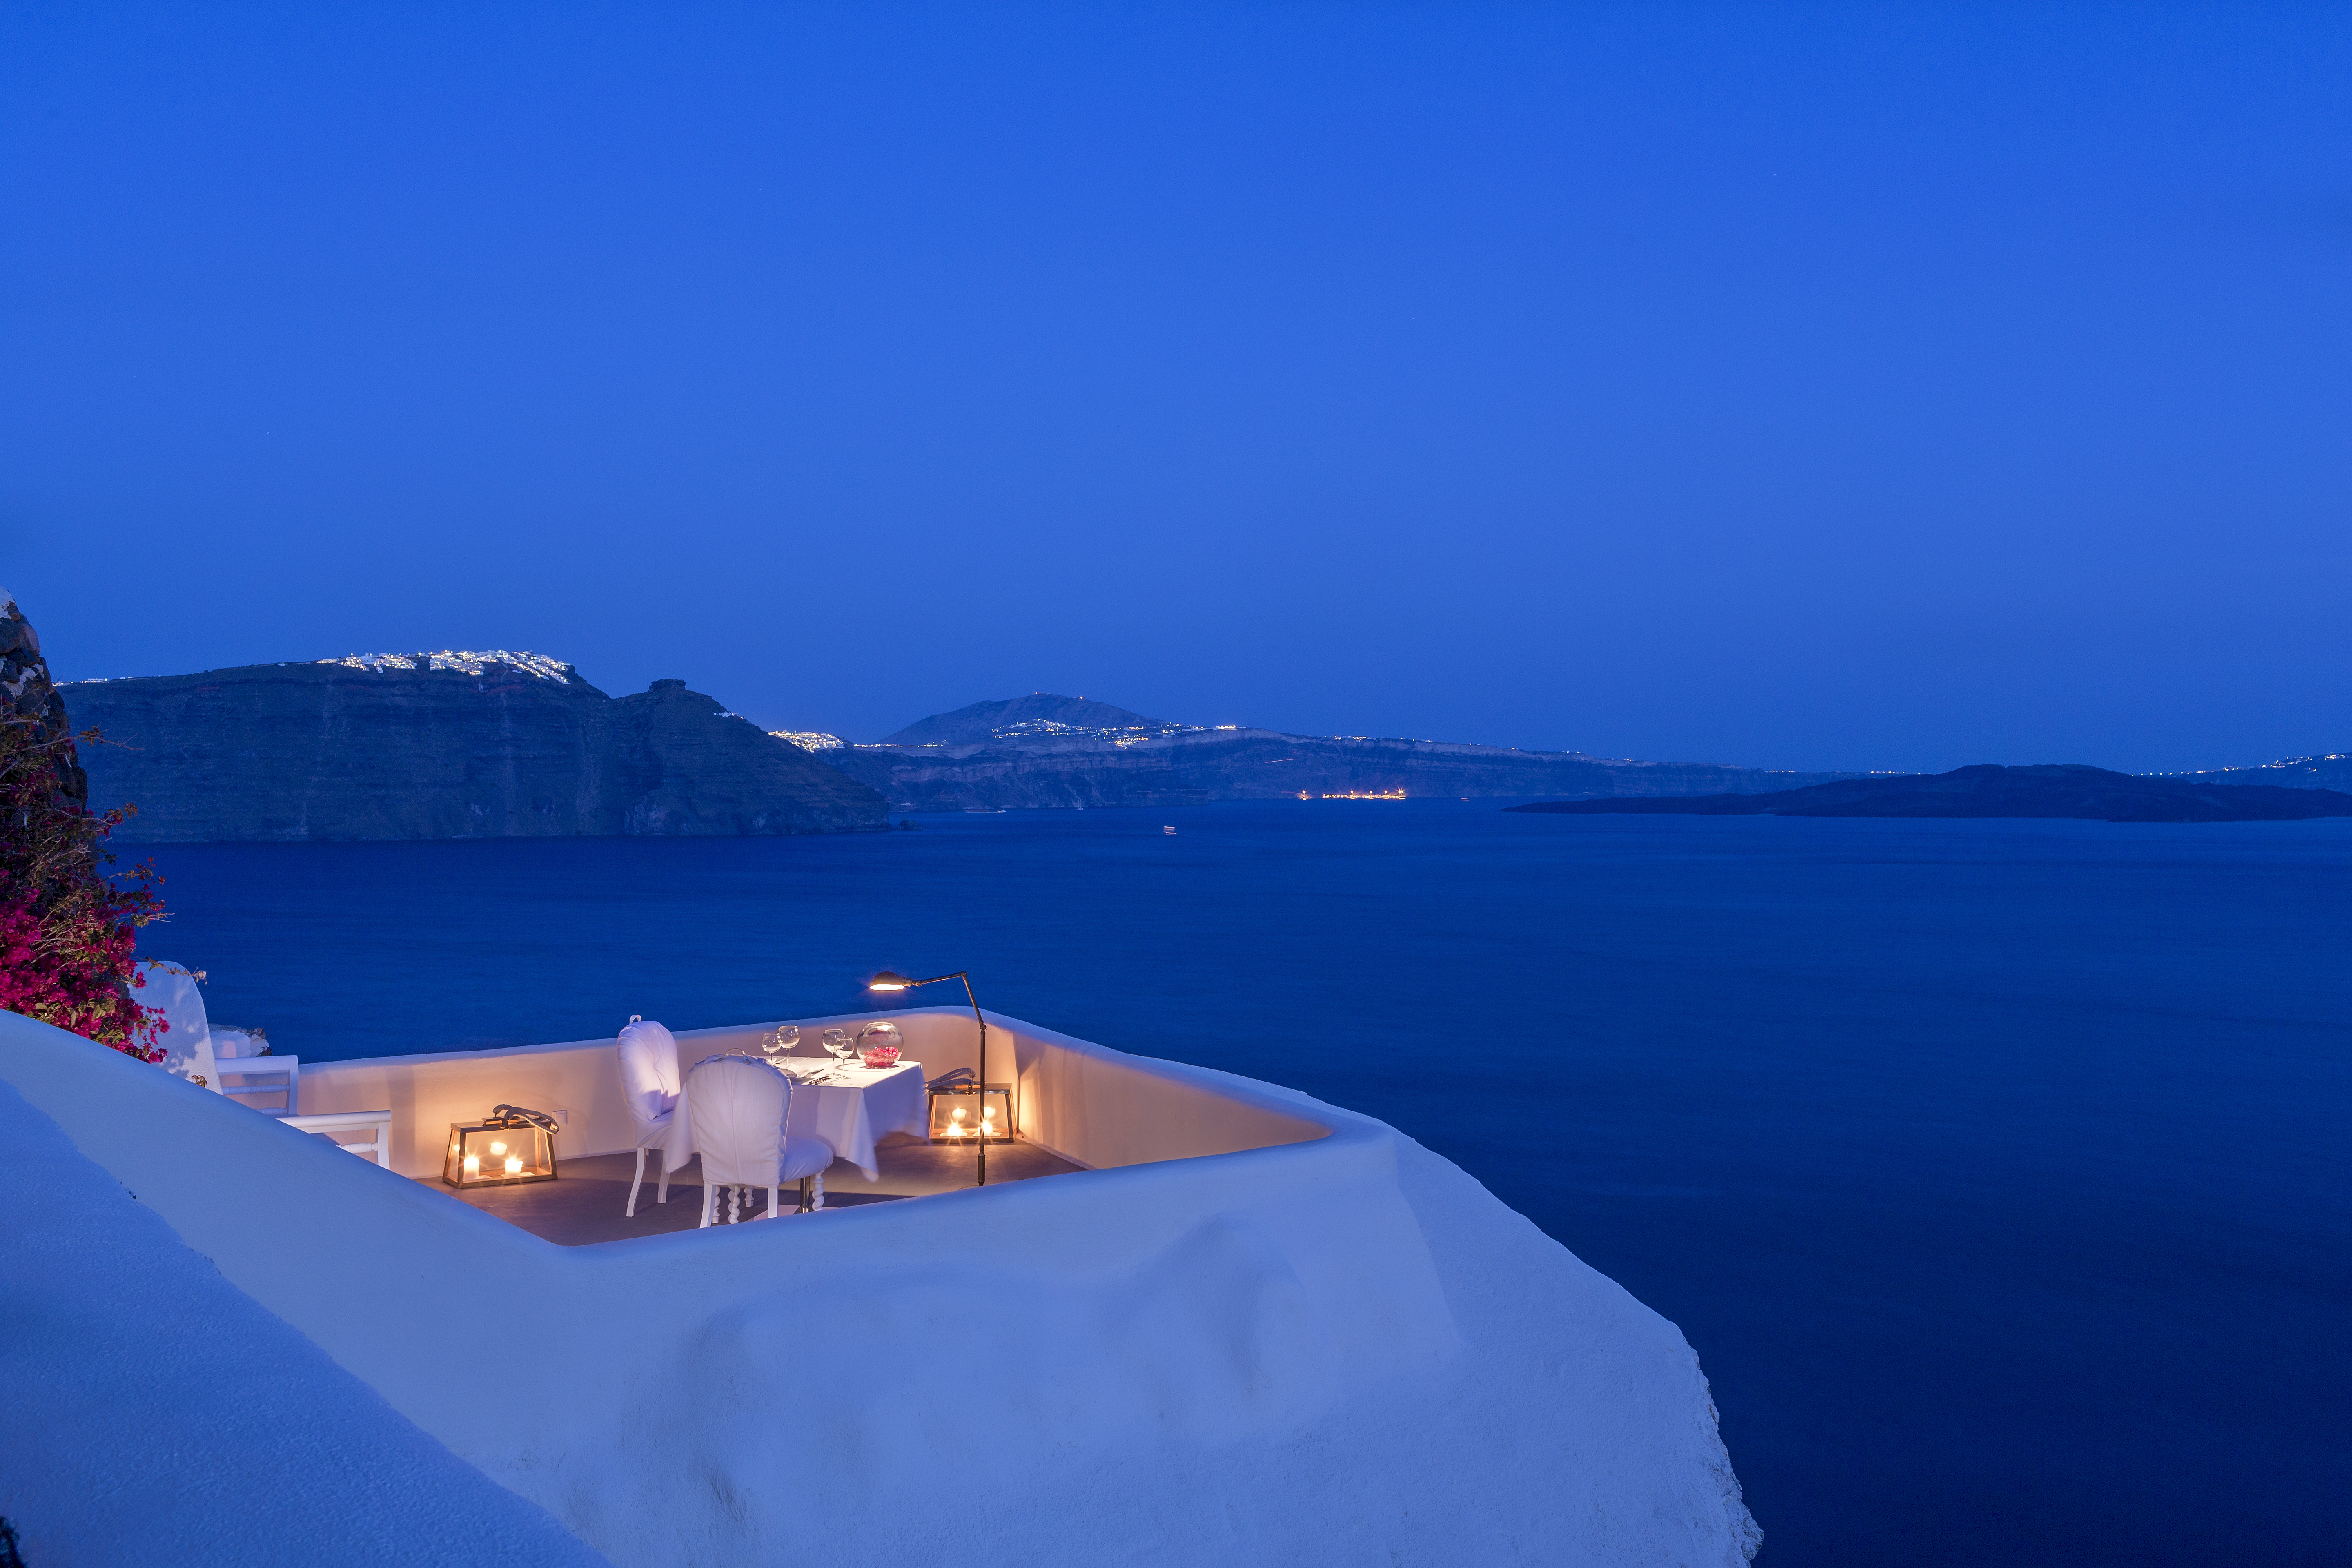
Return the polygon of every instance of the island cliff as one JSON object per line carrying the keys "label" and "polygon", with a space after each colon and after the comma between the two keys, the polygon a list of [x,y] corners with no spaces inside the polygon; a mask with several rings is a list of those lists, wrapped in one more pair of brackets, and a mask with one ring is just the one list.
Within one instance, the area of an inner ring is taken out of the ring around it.
{"label": "island cliff", "polygon": [[1719,795],[1676,799],[1548,801],[1510,807],[1510,811],[1564,815],[1654,814],[1903,818],[2071,818],[2137,823],[2278,821],[2352,816],[2352,795],[2324,789],[2194,783],[2168,777],[2133,775],[2081,764],[2000,765],[1980,764],[1937,774],[1852,778],[1807,788],[1761,795]]}
{"label": "island cliff", "polygon": [[1408,797],[1485,797],[1550,795],[1675,795],[1785,789],[1845,776],[1835,773],[1791,773],[1702,763],[1662,763],[1426,740],[1300,735],[1240,726],[1208,727],[1157,720],[1087,699],[1037,692],[1024,698],[979,703],[920,721],[877,742],[817,752],[824,762],[881,792],[894,805],[919,810],[1182,805],[1211,801],[1402,792]]}
{"label": "island cliff", "polygon": [[886,826],[887,805],[877,795],[675,680],[656,681],[647,692],[613,700],[561,662],[534,655],[439,653],[246,667],[190,675],[76,683],[62,689],[75,725],[99,727],[111,744],[83,749],[94,804],[136,803],[140,812],[117,835],[130,841],[295,841],[591,836],[693,836],[833,832]]}

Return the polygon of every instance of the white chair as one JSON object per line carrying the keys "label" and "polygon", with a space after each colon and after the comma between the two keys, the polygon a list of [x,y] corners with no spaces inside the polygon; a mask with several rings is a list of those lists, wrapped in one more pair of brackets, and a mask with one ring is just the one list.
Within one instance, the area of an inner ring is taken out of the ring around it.
{"label": "white chair", "polygon": [[144,984],[131,993],[136,1003],[161,1012],[161,1031],[154,1043],[164,1052],[160,1064],[166,1071],[209,1089],[217,1089],[214,1053],[205,1005],[194,972],[168,961],[143,961],[138,965]]}
{"label": "white chair", "polygon": [[[373,1159],[380,1167],[389,1170],[393,1113],[388,1110],[349,1112],[277,1116],[276,1120],[289,1127],[323,1137],[347,1152]],[[341,1134],[366,1133],[365,1141],[347,1141]]]}
{"label": "white chair", "polygon": [[[822,1177],[835,1157],[832,1146],[822,1138],[785,1134],[792,1081],[772,1067],[751,1058],[719,1056],[700,1062],[689,1072],[686,1093],[689,1102],[695,1149],[700,1157],[704,1184],[701,1226],[715,1224],[719,1188],[767,1188],[769,1218],[779,1216],[779,1189],[788,1180],[801,1183],[800,1214],[812,1213],[823,1205]],[[740,1196],[730,1192],[730,1215],[740,1215]]]}
{"label": "white chair", "polygon": [[[633,1218],[649,1151],[667,1151],[680,1087],[677,1041],[664,1025],[634,1016],[618,1036],[618,1058],[625,1096],[635,1131],[636,1168],[625,1214]],[[657,1201],[666,1205],[669,1173],[666,1158],[658,1177]]]}
{"label": "white chair", "polygon": [[[250,1058],[215,1056],[212,1086],[220,1093],[282,1120],[298,1112],[299,1102],[299,1081],[300,1060],[298,1057],[274,1055]],[[277,1103],[260,1103],[273,1099]]]}
{"label": "white chair", "polygon": [[[159,1041],[167,1052],[163,1067],[193,1083],[264,1113],[298,1131],[316,1134],[355,1154],[373,1158],[381,1168],[390,1170],[392,1110],[299,1115],[299,1057],[281,1055],[257,1057],[218,1053],[194,974],[179,964],[151,961],[142,965],[147,983],[137,994],[139,1001],[163,1011],[163,1032]],[[248,1031],[224,1029],[222,1043],[239,1052],[250,1047]],[[366,1142],[347,1142],[341,1133],[368,1133]]]}

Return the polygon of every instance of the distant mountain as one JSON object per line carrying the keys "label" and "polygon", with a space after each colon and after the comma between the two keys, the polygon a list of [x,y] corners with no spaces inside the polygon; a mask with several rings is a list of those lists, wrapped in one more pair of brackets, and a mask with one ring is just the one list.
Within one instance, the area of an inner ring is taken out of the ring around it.
{"label": "distant mountain", "polygon": [[2287,759],[2259,765],[2201,771],[2164,776],[2194,783],[2230,785],[2261,785],[2303,789],[2325,789],[2352,792],[2352,752]]}
{"label": "distant mountain", "polygon": [[1162,722],[1107,703],[1041,692],[1010,700],[977,702],[946,714],[929,716],[883,739],[882,745],[978,745],[1005,734],[1052,733],[1061,731],[1108,731],[1160,728]]}
{"label": "distant mountain", "polygon": [[94,805],[135,802],[140,811],[117,836],[131,841],[431,839],[566,836],[688,836],[829,832],[887,826],[887,804],[870,790],[674,679],[656,681],[646,692],[613,700],[565,664],[541,656],[497,651],[356,656],[321,662],[254,666],[188,675],[76,683],[61,688],[73,725],[100,727],[112,744],[81,749]]}
{"label": "distant mountain", "polygon": [[1788,816],[1929,818],[2083,818],[2133,823],[2284,820],[2352,816],[2352,795],[2326,790],[2212,784],[2117,773],[2084,765],[1975,766],[1939,774],[1853,778],[1773,794],[1717,795],[1677,799],[1549,801],[1507,808],[1517,812],[1584,815],[1601,814],[1772,815]]}
{"label": "distant mountain", "polygon": [[979,703],[908,726],[883,742],[821,752],[822,760],[868,784],[898,805],[916,810],[989,809],[1013,806],[1116,806],[1368,794],[1441,797],[1490,797],[1574,793],[1604,795],[1778,790],[1846,775],[1828,773],[1794,773],[1716,765],[1603,760],[1571,752],[1530,752],[1456,742],[1362,737],[1309,737],[1237,726],[1212,728],[1156,720],[1108,704],[1044,693],[1004,701]]}

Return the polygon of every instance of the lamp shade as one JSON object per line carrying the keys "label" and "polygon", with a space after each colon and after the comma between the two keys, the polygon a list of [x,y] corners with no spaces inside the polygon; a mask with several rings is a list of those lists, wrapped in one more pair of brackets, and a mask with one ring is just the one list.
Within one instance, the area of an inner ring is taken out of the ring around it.
{"label": "lamp shade", "polygon": [[875,975],[868,983],[869,990],[877,992],[898,992],[908,988],[914,982],[908,977],[886,970]]}

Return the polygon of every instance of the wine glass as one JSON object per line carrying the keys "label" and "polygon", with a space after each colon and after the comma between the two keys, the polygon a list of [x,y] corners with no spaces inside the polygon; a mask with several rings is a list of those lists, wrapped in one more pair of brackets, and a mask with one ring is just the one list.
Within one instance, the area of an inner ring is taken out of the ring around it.
{"label": "wine glass", "polygon": [[887,1047],[903,1049],[903,1038],[897,1025],[887,1022],[877,1022],[861,1028],[856,1040],[856,1048],[861,1060],[868,1051]]}
{"label": "wine glass", "polygon": [[820,1045],[844,1067],[856,1051],[856,1044],[846,1030],[837,1027],[825,1029],[820,1037]]}
{"label": "wine glass", "polygon": [[790,1054],[798,1042],[800,1033],[796,1026],[783,1025],[761,1037],[761,1048],[771,1063]]}

